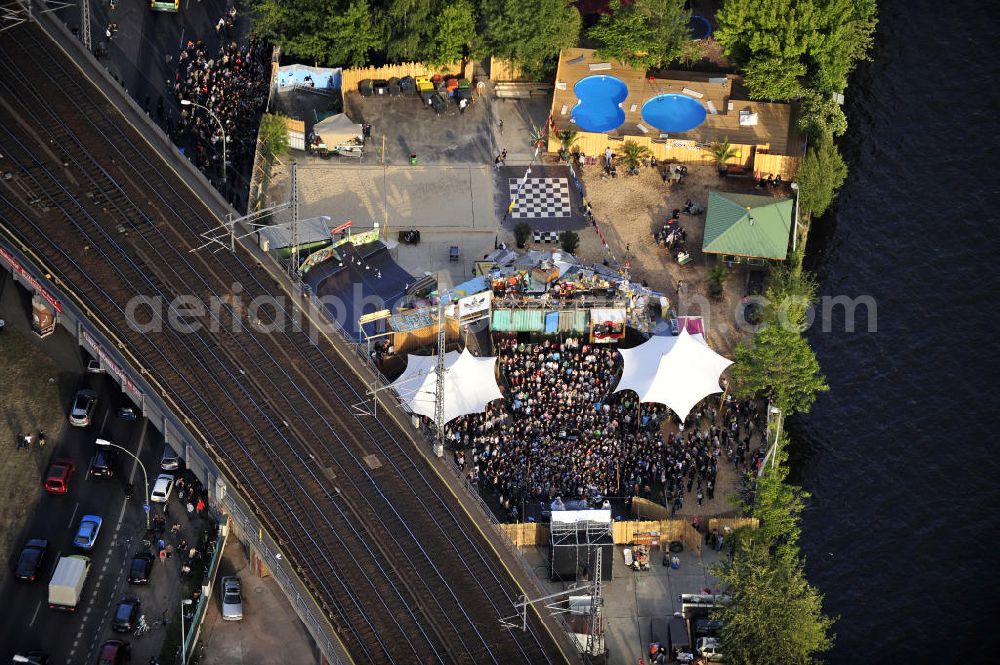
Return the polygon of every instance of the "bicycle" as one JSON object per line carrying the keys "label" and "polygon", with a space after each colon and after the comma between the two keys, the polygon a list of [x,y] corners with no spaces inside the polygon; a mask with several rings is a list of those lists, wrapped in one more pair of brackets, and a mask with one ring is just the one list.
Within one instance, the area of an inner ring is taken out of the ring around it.
{"label": "bicycle", "polygon": [[140,638],[146,633],[150,630],[150,625],[146,621],[145,615],[140,615],[136,629],[134,631],[134,635],[136,638]]}

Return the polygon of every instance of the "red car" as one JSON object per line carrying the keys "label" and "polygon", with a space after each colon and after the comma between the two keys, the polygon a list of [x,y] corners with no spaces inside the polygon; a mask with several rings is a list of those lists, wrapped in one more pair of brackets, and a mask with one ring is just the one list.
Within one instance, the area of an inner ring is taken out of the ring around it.
{"label": "red car", "polygon": [[123,665],[130,661],[130,643],[118,640],[108,640],[101,646],[97,663],[97,665]]}
{"label": "red car", "polygon": [[44,486],[46,491],[51,494],[64,494],[68,492],[69,484],[69,479],[75,468],[75,464],[72,459],[64,458],[58,458],[51,463],[47,474]]}

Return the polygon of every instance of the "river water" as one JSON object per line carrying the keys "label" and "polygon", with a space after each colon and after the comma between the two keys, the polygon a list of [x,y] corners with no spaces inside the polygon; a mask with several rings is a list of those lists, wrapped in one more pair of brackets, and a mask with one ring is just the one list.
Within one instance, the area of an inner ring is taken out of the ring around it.
{"label": "river water", "polygon": [[841,146],[852,168],[836,209],[813,227],[807,263],[821,278],[821,296],[872,296],[877,304],[877,332],[866,333],[868,320],[862,308],[853,333],[845,332],[843,314],[831,317],[831,333],[816,325],[808,334],[832,387],[807,414],[792,421],[794,478],[813,494],[803,521],[808,576],[826,595],[825,609],[838,616],[836,646],[826,659],[830,663],[896,662],[907,663],[995,662],[1000,642],[997,513],[1000,508],[1000,466],[988,414],[998,412],[995,391],[996,256],[1000,205],[1000,155],[994,151],[1000,114],[993,18],[1000,16],[1000,5],[984,2],[958,9],[960,3],[880,1],[880,22],[873,62],[861,65],[846,93],[850,132]]}

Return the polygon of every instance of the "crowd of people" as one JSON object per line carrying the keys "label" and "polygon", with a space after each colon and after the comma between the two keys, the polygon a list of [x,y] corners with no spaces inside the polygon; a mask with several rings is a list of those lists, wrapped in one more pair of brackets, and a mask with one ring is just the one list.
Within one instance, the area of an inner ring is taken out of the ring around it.
{"label": "crowd of people", "polygon": [[557,499],[584,501],[598,507],[606,498],[644,496],[666,504],[674,514],[684,506],[685,497],[698,503],[715,498],[720,463],[730,463],[741,476],[757,468],[765,450],[757,434],[763,429],[760,410],[754,401],[729,400],[719,414],[708,399],[665,437],[663,423],[671,414],[664,405],[640,402],[631,390],[613,394],[621,369],[621,356],[614,347],[588,344],[577,338],[524,343],[511,336],[496,340],[501,384],[507,394],[504,401],[492,404],[485,414],[474,414],[454,419],[446,429],[455,460],[470,481],[491,489],[500,503],[516,518],[526,501],[550,504]]}
{"label": "crowd of people", "polygon": [[[236,172],[247,172],[254,155],[258,123],[267,103],[269,53],[262,42],[251,33],[242,45],[223,36],[219,51],[213,55],[204,40],[188,41],[180,53],[175,79],[167,84],[178,101],[185,100],[210,108],[225,128],[227,159]],[[222,164],[222,145],[223,135],[218,123],[205,111],[193,105],[180,106],[180,118],[175,127],[172,122],[168,127],[174,141],[182,146],[191,146],[195,154],[190,156],[198,167],[208,173],[220,173]],[[231,9],[220,21],[218,32],[228,32],[235,16]]]}

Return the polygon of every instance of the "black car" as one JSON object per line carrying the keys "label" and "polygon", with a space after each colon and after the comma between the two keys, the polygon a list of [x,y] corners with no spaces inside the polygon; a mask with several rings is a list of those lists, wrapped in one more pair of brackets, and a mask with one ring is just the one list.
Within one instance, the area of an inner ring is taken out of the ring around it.
{"label": "black car", "polygon": [[24,545],[18,558],[15,570],[15,577],[18,579],[33,582],[37,577],[38,572],[42,565],[48,545],[48,541],[44,539],[30,539]]}
{"label": "black car", "polygon": [[99,448],[92,458],[89,473],[93,477],[107,479],[114,477],[117,459],[116,451],[101,449]]}
{"label": "black car", "polygon": [[153,555],[148,552],[139,552],[134,555],[130,562],[127,580],[129,584],[148,584],[154,560]]}
{"label": "black car", "polygon": [[131,632],[136,626],[139,620],[141,604],[138,599],[131,597],[124,597],[119,603],[115,612],[112,628],[115,632]]}
{"label": "black car", "polygon": [[719,634],[723,626],[723,621],[705,618],[697,619],[694,623],[694,628],[695,636],[700,637],[717,637]]}

